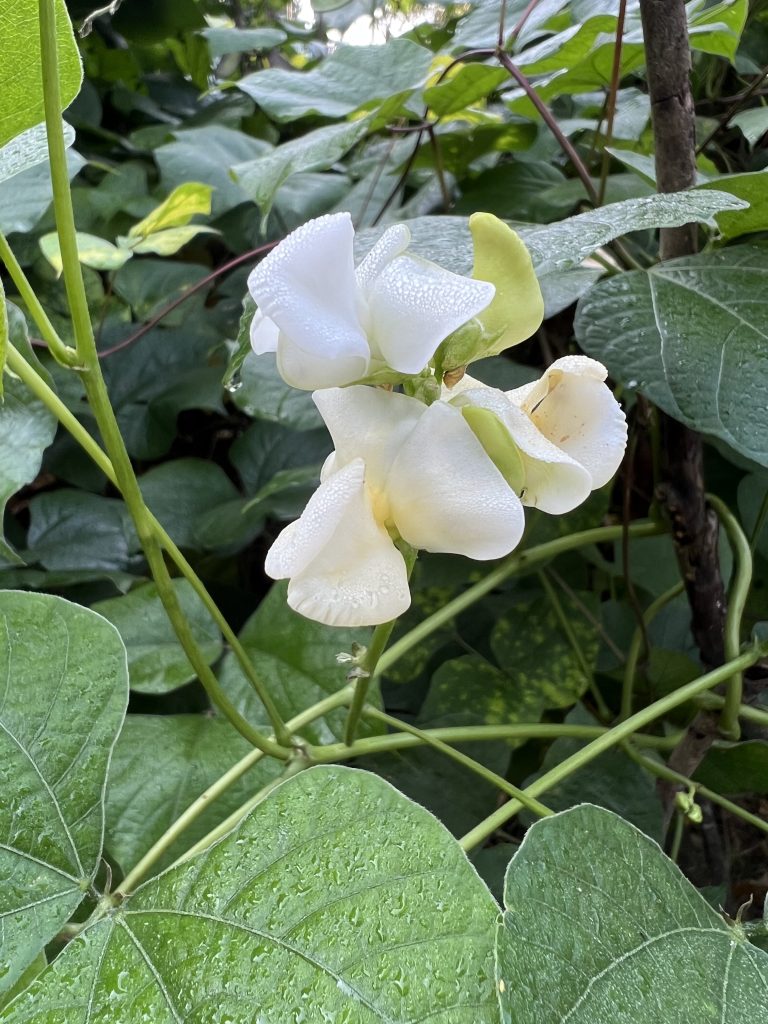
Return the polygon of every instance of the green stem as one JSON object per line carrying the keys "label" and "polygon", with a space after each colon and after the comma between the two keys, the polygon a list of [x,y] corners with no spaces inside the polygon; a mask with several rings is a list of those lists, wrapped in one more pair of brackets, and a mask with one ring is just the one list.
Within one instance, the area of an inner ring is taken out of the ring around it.
{"label": "green stem", "polygon": [[[447,624],[486,594],[495,589],[512,575],[530,569],[563,553],[591,544],[620,540],[622,536],[623,525],[595,528],[571,534],[542,544],[523,552],[516,552],[504,560],[482,580],[467,589],[423,621],[393,644],[382,656],[374,673],[375,677],[383,674],[402,656],[438,629]],[[631,524],[628,529],[630,537],[641,538],[655,536],[664,532],[662,525],[651,522]]]}
{"label": "green stem", "polygon": [[[768,728],[768,709],[764,710],[747,704],[742,704],[739,709],[739,716],[743,721],[751,722],[764,728]],[[718,694],[706,693],[697,698],[694,703],[703,708],[708,709],[712,709],[723,708],[726,699]]]}
{"label": "green stem", "polygon": [[[540,796],[607,750],[629,739],[633,734],[692,698],[722,683],[734,673],[754,664],[768,653],[768,642],[756,647],[733,660],[679,688],[621,722],[563,761],[531,784],[526,790],[528,796]],[[460,843],[465,851],[484,841],[523,808],[519,801],[512,800],[496,811],[463,837]]]}
{"label": "green stem", "polygon": [[180,606],[132,466],[110,401],[99,363],[78,254],[61,116],[55,8],[53,0],[38,0],[45,114],[54,208],[68,302],[85,391],[114,471],[117,483],[133,521],[161,600],[185,653],[211,700],[239,732],[255,746],[272,756],[285,759],[290,755],[290,749],[269,739],[248,723],[227,698],[198,645]]}
{"label": "green stem", "polygon": [[385,723],[397,731],[411,735],[465,767],[487,781],[496,788],[510,796],[516,798],[533,813],[540,817],[550,816],[553,812],[538,800],[528,797],[523,791],[495,772],[439,739],[429,732],[417,728],[370,706],[366,706],[363,712],[365,717]]}
{"label": "green stem", "polygon": [[77,352],[65,344],[59,336],[47,315],[2,232],[0,232],[0,260],[5,266],[18,292],[54,358],[62,365],[68,367],[76,366],[79,362]]}
{"label": "green stem", "polygon": [[684,813],[678,808],[676,808],[673,829],[672,841],[669,848],[669,857],[673,862],[677,863],[682,843],[684,824]]}
{"label": "green stem", "polygon": [[[609,731],[607,727],[549,723],[519,723],[511,725],[486,725],[439,727],[420,731],[427,737],[449,743],[459,744],[472,742],[498,740],[521,741],[533,739],[547,740],[565,737],[590,741],[602,736]],[[344,762],[355,758],[413,748],[425,741],[409,733],[392,734],[365,737],[358,740],[350,747],[343,743],[332,744],[310,748],[310,757],[315,764]],[[640,734],[633,738],[641,745],[662,750],[671,750],[682,736],[659,736]]]}
{"label": "green stem", "polygon": [[659,612],[671,601],[684,591],[684,582],[679,582],[654,600],[642,614],[643,628],[639,626],[634,631],[628,652],[622,688],[621,703],[619,720],[624,720],[632,714],[633,697],[638,663],[644,644],[644,632]]}
{"label": "green stem", "polygon": [[[345,732],[345,742],[349,747],[354,743],[358,726],[367,697],[371,682],[374,677],[381,658],[397,621],[396,619],[376,626],[370,644],[356,669],[353,669],[347,679],[355,680],[354,694],[349,710]],[[407,577],[410,578],[418,553],[409,546],[403,545],[400,549],[406,565]]]}
{"label": "green stem", "polygon": [[693,788],[702,797],[722,807],[730,813],[762,831],[768,833],[768,822],[744,809],[737,804],[716,792],[659,762],[633,749],[632,744],[628,743],[626,747],[628,755],[649,772],[662,779],[682,786],[688,789]]}
{"label": "green stem", "polygon": [[[736,518],[725,503],[717,495],[707,494],[707,500],[714,509],[728,537],[734,560],[734,568],[728,595],[728,604],[724,629],[724,652],[726,660],[732,660],[738,655],[741,645],[741,623],[752,580],[752,554],[748,540]],[[736,672],[726,683],[724,704],[719,725],[720,732],[727,739],[737,741],[741,734],[739,716],[743,690],[743,677],[741,672]]]}
{"label": "green stem", "polygon": [[557,594],[548,577],[546,571],[540,570],[537,575],[558,621],[570,645],[586,683],[594,699],[600,718],[604,721],[608,721],[613,717],[595,681],[594,674],[589,666],[573,627],[565,612]]}
{"label": "green stem", "polygon": [[[124,895],[133,892],[152,867],[168,850],[184,831],[222,794],[265,756],[262,750],[253,750],[247,754],[204,791],[159,838],[123,880],[117,890]],[[287,722],[287,727],[293,733],[348,702],[351,697],[351,687],[347,687],[307,709]]]}

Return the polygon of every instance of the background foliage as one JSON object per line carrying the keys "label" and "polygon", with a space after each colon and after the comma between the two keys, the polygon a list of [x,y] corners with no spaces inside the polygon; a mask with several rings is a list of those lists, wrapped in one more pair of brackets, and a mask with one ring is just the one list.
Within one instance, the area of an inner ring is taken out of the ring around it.
{"label": "background foliage", "polygon": [[[350,210],[362,253],[387,224],[408,220],[416,251],[460,273],[472,265],[467,215],[483,209],[514,223],[531,251],[546,301],[546,321],[533,339],[475,373],[497,387],[518,387],[575,346],[606,364],[631,419],[629,455],[617,481],[559,520],[531,510],[523,551],[590,529],[654,516],[660,457],[658,409],[705,435],[707,486],[731,509],[755,556],[739,639],[766,638],[768,533],[768,306],[767,5],[761,0],[687,3],[698,136],[698,185],[683,196],[657,196],[639,4],[633,0],[520,0],[426,5],[404,0],[380,10],[369,0],[317,0],[312,7],[195,0],[125,0],[91,19],[93,4],[69,0],[85,74],[81,91],[74,40],[62,18],[59,44],[78,246],[106,384],[146,502],[217,600],[286,719],[337,693],[345,678],[334,657],[368,637],[299,620],[262,574],[265,550],[315,488],[330,442],[309,396],[293,391],[247,348],[246,276],[258,257],[296,226],[321,213]],[[0,1020],[52,1022],[65,999],[73,1021],[253,1020],[254,992],[265,1020],[463,1020],[768,1021],[763,923],[768,706],[756,682],[739,744],[717,741],[696,772],[701,817],[679,810],[671,849],[690,881],[647,838],[666,839],[656,776],[697,706],[692,699],[650,727],[644,742],[585,761],[541,797],[559,816],[525,831],[533,816],[511,820],[470,853],[476,869],[506,909],[494,939],[498,908],[454,841],[498,809],[500,791],[429,745],[387,749],[387,725],[367,720],[366,775],[322,764],[287,781],[218,845],[147,884],[121,907],[104,904],[108,870],[122,879],[205,788],[245,758],[249,768],[155,862],[164,869],[281,774],[213,710],[165,615],[126,507],[117,490],[17,377],[6,373],[0,417],[0,580],[8,696],[1,713],[7,845],[0,846],[4,920],[2,990],[23,989],[96,908],[94,921]],[[498,726],[492,739],[459,743],[459,750],[519,788],[547,777],[621,716],[623,691],[637,709],[676,691],[703,673],[669,535],[623,539],[617,537],[515,565],[469,603],[461,598],[489,569],[451,556],[422,557],[413,575],[414,600],[381,664],[381,707],[423,730]],[[16,5],[23,66],[2,71],[28,99],[0,116],[0,226],[63,341],[73,342],[43,142],[41,90],[27,40],[36,38],[36,3]],[[239,712],[268,731],[264,713],[220,630],[185,580],[174,583],[201,649]],[[101,440],[79,378],[47,355],[25,300],[7,279],[9,340],[31,358],[84,429]],[[657,228],[698,222],[701,253],[658,265]],[[346,713],[339,707],[302,726],[308,743],[341,745]],[[735,579],[732,547],[723,539],[720,564],[725,581]],[[500,34],[517,79],[494,53]],[[17,823],[26,806],[43,815]],[[436,612],[430,630],[409,632]]]}

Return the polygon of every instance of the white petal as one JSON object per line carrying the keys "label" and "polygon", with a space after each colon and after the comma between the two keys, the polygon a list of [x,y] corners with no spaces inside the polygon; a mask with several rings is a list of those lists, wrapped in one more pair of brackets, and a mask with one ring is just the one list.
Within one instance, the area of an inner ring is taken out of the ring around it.
{"label": "white petal", "polygon": [[397,224],[387,229],[357,268],[356,273],[358,285],[364,294],[386,266],[407,249],[411,236],[410,231],[405,224]]}
{"label": "white petal", "polygon": [[309,500],[299,519],[284,529],[276,539],[266,556],[265,571],[273,579],[290,578],[304,570],[319,554],[330,541],[349,506],[359,495],[364,486],[365,468],[362,459],[357,459],[323,482]]}
{"label": "white petal", "polygon": [[410,606],[407,570],[402,556],[383,527],[376,522],[367,488],[362,484],[344,507],[344,514],[337,522],[333,533],[317,556],[305,569],[290,580],[288,588],[288,603],[294,610],[307,617],[329,625],[350,627],[376,625],[395,619]]}
{"label": "white petal", "polygon": [[338,468],[359,457],[364,460],[366,467],[366,481],[370,488],[383,489],[392,462],[408,436],[426,411],[425,406],[417,400],[400,394],[360,385],[347,388],[334,388],[315,392],[313,398],[331,434],[335,449],[334,465]]}
{"label": "white petal", "polygon": [[250,332],[250,341],[253,351],[257,354],[263,354],[277,351],[279,330],[274,322],[257,310],[251,323]]}
{"label": "white petal", "polygon": [[606,375],[605,367],[593,360],[576,356],[555,361],[542,380],[536,383],[541,394],[531,393],[525,396],[524,405],[536,427],[555,445],[584,467],[590,476],[592,489],[601,487],[613,477],[624,455],[627,437],[626,417],[609,388],[603,382]]}
{"label": "white petal", "polygon": [[492,284],[453,274],[427,261],[411,256],[400,256],[385,267],[368,291],[369,322],[368,327],[372,350],[381,356],[394,369],[403,373],[418,373],[425,367],[442,341],[451,333],[475,316],[492,301],[495,289]]}
{"label": "white petal", "polygon": [[296,347],[309,355],[324,358],[353,356],[368,357],[369,348],[359,317],[361,298],[357,287],[353,259],[353,243],[354,231],[349,214],[342,213],[313,219],[287,236],[249,275],[248,286],[263,315],[271,319]]}
{"label": "white petal", "polygon": [[588,471],[544,436],[525,412],[512,403],[504,393],[496,389],[483,387],[463,392],[455,401],[455,405],[469,404],[488,409],[496,414],[506,426],[521,455],[525,477],[524,489],[520,496],[523,504],[551,514],[562,514],[575,508],[587,498],[592,488],[591,477]]}
{"label": "white petal", "polygon": [[312,390],[345,385],[366,376],[369,364],[368,355],[345,355],[329,356],[309,353],[298,347],[284,332],[280,332],[277,348],[277,367],[282,378],[293,387],[304,390]]}
{"label": "white petal", "polygon": [[482,560],[497,558],[509,553],[521,539],[524,525],[523,509],[519,500],[488,456],[458,410],[444,403],[436,403],[428,408],[404,443],[392,467],[387,484],[387,492],[395,524],[405,540],[415,547],[430,551],[455,553]]}

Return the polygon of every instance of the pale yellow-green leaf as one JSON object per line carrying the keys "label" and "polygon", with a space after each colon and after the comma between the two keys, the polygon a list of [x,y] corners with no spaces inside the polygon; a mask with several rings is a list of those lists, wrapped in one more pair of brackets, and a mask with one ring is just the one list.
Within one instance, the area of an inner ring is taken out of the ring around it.
{"label": "pale yellow-green leaf", "polygon": [[491,347],[474,358],[496,354],[527,339],[537,330],[543,319],[544,307],[541,291],[528,250],[518,235],[501,220],[489,213],[475,213],[469,220],[474,252],[473,278],[493,283],[496,289],[494,300],[478,317],[486,333],[496,338]]}
{"label": "pale yellow-green leaf", "polygon": [[189,182],[178,186],[164,201],[142,220],[133,226],[128,233],[131,238],[145,238],[152,234],[169,228],[173,228],[188,224],[195,214],[210,214],[212,186],[195,182]]}
{"label": "pale yellow-green leaf", "polygon": [[[0,63],[0,146],[44,120],[38,11],[38,0],[0,0],[0,42],[2,46],[2,59]],[[55,0],[58,59],[62,109],[66,108],[78,94],[82,80],[82,66],[64,0]]]}
{"label": "pale yellow-green leaf", "polygon": [[131,246],[133,252],[138,254],[153,253],[164,256],[174,254],[197,235],[204,233],[212,234],[217,232],[212,228],[202,225],[187,225],[154,232]]}
{"label": "pale yellow-green leaf", "polygon": [[[130,250],[116,246],[101,238],[87,233],[77,232],[76,237],[79,261],[95,270],[116,270],[123,266],[132,255]],[[39,241],[40,247],[44,255],[59,276],[63,271],[63,263],[57,234],[53,232],[41,237]]]}

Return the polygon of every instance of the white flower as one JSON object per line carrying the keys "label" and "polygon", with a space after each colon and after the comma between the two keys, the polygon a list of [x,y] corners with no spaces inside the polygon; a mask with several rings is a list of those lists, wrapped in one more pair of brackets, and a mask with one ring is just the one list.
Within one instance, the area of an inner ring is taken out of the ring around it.
{"label": "white flower", "polygon": [[322,482],[298,520],[284,529],[268,553],[264,569],[272,578],[289,578],[288,601],[292,608],[309,618],[332,625],[374,625],[394,619],[408,609],[410,598],[405,563],[391,536],[399,536],[412,547],[434,552],[458,553],[479,560],[499,558],[515,548],[523,533],[523,510],[519,499],[484,450],[458,408],[440,401],[428,407],[404,395],[362,386],[319,391],[312,396],[332,434],[335,449],[323,468]]}
{"label": "white flower", "polygon": [[606,484],[617,470],[626,448],[627,428],[624,413],[605,382],[607,371],[601,363],[584,356],[568,356],[555,361],[539,380],[505,393],[465,377],[453,391],[446,391],[445,397],[456,407],[477,407],[494,413],[506,429],[516,452],[519,491],[522,503],[555,514],[568,512],[583,502],[593,490]]}
{"label": "white flower", "polygon": [[276,351],[278,370],[289,385],[307,390],[346,385],[386,366],[403,375],[418,374],[424,369],[443,340],[491,303],[495,290],[491,283],[455,275],[428,261],[404,253],[411,238],[406,225],[396,225],[388,229],[356,270],[353,257],[354,230],[348,212],[313,219],[286,237],[250,274],[247,285],[259,308],[251,325],[251,345],[257,354]]}

